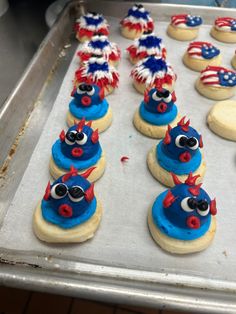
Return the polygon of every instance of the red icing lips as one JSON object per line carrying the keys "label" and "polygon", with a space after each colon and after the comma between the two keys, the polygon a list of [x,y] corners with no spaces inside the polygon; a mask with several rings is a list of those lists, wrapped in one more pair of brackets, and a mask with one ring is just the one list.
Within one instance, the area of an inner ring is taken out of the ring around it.
{"label": "red icing lips", "polygon": [[179,160],[182,162],[187,162],[191,160],[191,154],[187,151],[185,151],[185,152],[179,155]]}
{"label": "red icing lips", "polygon": [[81,98],[81,102],[83,106],[89,106],[91,103],[92,102],[90,97],[88,96],[84,96]]}
{"label": "red icing lips", "polygon": [[166,112],[167,108],[167,107],[166,103],[162,102],[160,102],[157,107],[157,111],[161,113],[162,113]]}
{"label": "red icing lips", "polygon": [[80,157],[83,153],[83,149],[78,147],[76,147],[72,149],[71,153],[73,157]]}
{"label": "red icing lips", "polygon": [[64,217],[68,218],[72,217],[73,213],[72,207],[67,204],[62,204],[61,206],[60,204],[59,211],[59,215]]}
{"label": "red icing lips", "polygon": [[194,216],[189,216],[186,221],[188,227],[192,229],[196,229],[200,228],[200,221],[198,217]]}

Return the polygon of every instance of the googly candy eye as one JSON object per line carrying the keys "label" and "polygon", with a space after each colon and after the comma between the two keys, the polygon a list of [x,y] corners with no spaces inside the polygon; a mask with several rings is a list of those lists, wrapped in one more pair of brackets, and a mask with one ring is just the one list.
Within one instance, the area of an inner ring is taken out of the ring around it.
{"label": "googly candy eye", "polygon": [[70,131],[66,133],[65,139],[65,143],[69,145],[73,145],[75,143],[77,131]]}
{"label": "googly candy eye", "polygon": [[66,195],[68,191],[68,189],[66,185],[62,183],[59,183],[55,185],[51,188],[51,197],[55,199],[60,199],[66,196]]}
{"label": "googly candy eye", "polygon": [[158,92],[156,90],[152,95],[152,99],[156,101],[161,101],[162,99],[162,98]]}
{"label": "googly candy eye", "polygon": [[207,201],[205,200],[200,200],[202,201],[198,201],[197,207],[197,211],[199,215],[204,216],[206,216],[209,212],[210,208],[209,210],[209,205]]}
{"label": "googly candy eye", "polygon": [[74,186],[70,188],[69,187],[68,194],[68,195],[71,201],[74,202],[78,202],[82,201],[82,198],[83,200],[85,194],[83,188],[79,186]]}
{"label": "googly candy eye", "polygon": [[178,135],[175,140],[175,143],[177,147],[182,148],[186,145],[188,138],[187,136],[182,135]]}
{"label": "googly candy eye", "polygon": [[87,136],[86,134],[82,132],[78,132],[76,135],[76,143],[78,143],[80,145],[84,145],[87,141]]}
{"label": "googly candy eye", "polygon": [[194,137],[190,137],[187,141],[187,145],[190,149],[195,150],[199,147],[199,143],[197,139]]}
{"label": "googly candy eye", "polygon": [[186,212],[190,212],[194,211],[197,207],[198,203],[196,199],[195,198],[188,197],[184,198],[181,202],[181,208]]}

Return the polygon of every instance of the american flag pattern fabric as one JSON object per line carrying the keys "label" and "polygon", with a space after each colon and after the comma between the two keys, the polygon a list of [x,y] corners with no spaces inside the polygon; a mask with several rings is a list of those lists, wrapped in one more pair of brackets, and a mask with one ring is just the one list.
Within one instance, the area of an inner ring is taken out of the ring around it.
{"label": "american flag pattern fabric", "polygon": [[194,28],[200,26],[202,23],[203,22],[201,17],[200,16],[196,16],[187,14],[182,14],[178,15],[175,15],[171,17],[171,24],[176,27],[183,28]]}
{"label": "american flag pattern fabric", "polygon": [[219,55],[221,51],[210,43],[208,42],[204,42],[196,41],[191,43],[190,43],[188,48],[187,50],[188,54],[191,58],[200,59],[211,59]]}
{"label": "american flag pattern fabric", "polygon": [[205,85],[209,85],[219,87],[232,87],[236,86],[236,72],[222,67],[212,66],[208,66],[206,69],[201,72],[200,78],[201,82]]}
{"label": "american flag pattern fabric", "polygon": [[236,19],[231,17],[220,17],[215,20],[215,25],[216,29],[223,31],[227,31],[231,32],[236,31]]}

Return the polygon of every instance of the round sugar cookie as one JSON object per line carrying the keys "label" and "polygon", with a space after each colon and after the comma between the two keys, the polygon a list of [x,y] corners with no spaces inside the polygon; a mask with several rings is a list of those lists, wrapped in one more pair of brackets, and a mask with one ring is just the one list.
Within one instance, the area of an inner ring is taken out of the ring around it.
{"label": "round sugar cookie", "polygon": [[234,100],[225,100],[227,101],[222,101],[215,104],[212,108],[208,114],[207,121],[209,127],[213,132],[222,137],[233,141],[236,141],[236,101]]}
{"label": "round sugar cookie", "polygon": [[210,32],[210,35],[217,40],[221,42],[228,43],[236,43],[236,32],[226,32],[221,30],[217,30],[215,26],[213,26]]}
{"label": "round sugar cookie", "polygon": [[33,218],[33,228],[34,232],[39,239],[46,242],[53,243],[78,243],[83,242],[93,237],[100,223],[103,211],[101,203],[98,199],[97,202],[97,207],[95,212],[91,218],[85,222],[75,227],[68,229],[64,229],[57,226],[44,220],[42,214],[41,205],[40,201],[37,206]]}
{"label": "round sugar cookie", "polygon": [[[147,155],[147,164],[150,171],[153,176],[153,177],[166,186],[171,187],[175,185],[172,178],[171,173],[162,167],[160,165],[157,161],[156,145],[154,145]],[[193,172],[193,176],[197,175],[201,175],[200,176],[196,181],[197,184],[203,181],[204,176],[206,171],[206,164],[203,155],[202,156],[202,161],[198,169]],[[180,181],[184,181],[188,178],[188,174],[184,175],[177,175]]]}
{"label": "round sugar cookie", "polygon": [[210,229],[201,237],[197,239],[193,240],[181,240],[169,237],[162,232],[160,230],[154,223],[152,215],[152,206],[148,212],[148,224],[150,232],[155,242],[163,249],[171,253],[178,254],[185,254],[197,252],[201,251],[205,249],[210,245],[214,238],[216,230],[216,219],[214,215],[211,219]]}
{"label": "round sugar cookie", "polygon": [[139,38],[142,34],[144,32],[140,31],[139,31],[135,29],[131,29],[128,27],[122,26],[121,28],[121,32],[122,36],[126,37],[125,38],[133,40]]}
{"label": "round sugar cookie", "polygon": [[235,93],[236,89],[236,87],[224,87],[220,86],[220,87],[205,85],[202,83],[200,79],[198,79],[195,84],[195,87],[198,92],[202,95],[210,99],[217,100],[224,100],[233,97]]}
{"label": "round sugar cookie", "polygon": [[185,53],[182,60],[185,65],[192,70],[199,72],[200,72],[210,65],[213,66],[217,66],[221,64],[222,57],[219,55],[211,59],[200,59],[192,58],[186,51]]}
{"label": "round sugar cookie", "polygon": [[235,54],[231,61],[231,64],[235,70],[236,68],[236,54]]}
{"label": "round sugar cookie", "polygon": [[[100,133],[104,131],[111,125],[112,121],[112,111],[110,105],[107,112],[104,117],[102,117],[98,119],[92,120],[92,123],[93,129],[98,129],[99,134]],[[76,118],[69,110],[67,113],[67,123],[69,127],[73,126],[74,124],[78,124],[81,120]],[[85,120],[87,124],[90,121],[86,120]]]}
{"label": "round sugar cookie", "polygon": [[[167,129],[167,125],[163,125],[157,126],[159,125],[153,125],[142,119],[141,115],[140,117],[139,109],[137,109],[134,115],[133,122],[134,125],[138,131],[147,136],[153,138],[158,138],[156,139],[163,138],[164,138]],[[181,118],[180,114],[178,114],[175,119],[171,122],[168,124],[172,127],[176,126],[178,122]]]}
{"label": "round sugar cookie", "polygon": [[[97,163],[88,168],[95,167],[96,167],[92,172],[87,179],[90,182],[94,182],[98,180],[103,174],[105,170],[106,162],[105,155],[103,151],[101,158],[97,161]],[[55,163],[53,157],[51,157],[50,160],[49,165],[49,169],[50,173],[54,179],[57,179],[62,176],[68,172],[68,170],[58,167]],[[78,171],[78,174],[84,173],[87,169],[82,169],[84,170]]]}
{"label": "round sugar cookie", "polygon": [[176,27],[170,24],[169,25],[167,29],[167,34],[172,38],[181,41],[189,41],[195,39],[198,35],[199,28],[193,29],[187,28],[185,29]]}

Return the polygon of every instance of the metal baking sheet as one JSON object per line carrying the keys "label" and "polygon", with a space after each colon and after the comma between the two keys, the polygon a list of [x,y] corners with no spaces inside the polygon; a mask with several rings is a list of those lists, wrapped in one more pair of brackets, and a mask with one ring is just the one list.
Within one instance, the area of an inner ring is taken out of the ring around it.
{"label": "metal baking sheet", "polygon": [[[95,185],[96,193],[103,203],[104,213],[101,225],[93,240],[79,245],[52,245],[41,242],[34,236],[32,229],[32,215],[38,200],[42,197],[49,178],[48,167],[51,147],[63,127],[66,129],[65,117],[68,106],[74,71],[78,65],[78,59],[74,56],[62,83],[60,90],[19,186],[4,218],[0,232],[1,259],[7,262],[23,263],[40,267],[41,271],[30,272],[27,283],[39,288],[53,282],[55,291],[74,295],[78,291],[87,297],[104,298],[108,294],[114,302],[139,303],[159,307],[163,306],[221,313],[236,313],[235,293],[236,289],[234,231],[236,220],[236,215],[233,210],[236,204],[234,195],[236,187],[235,143],[219,138],[208,129],[205,122],[207,113],[215,102],[204,98],[195,91],[193,86],[198,74],[185,68],[182,63],[181,58],[188,44],[170,39],[166,34],[167,21],[174,12],[183,12],[183,7],[167,5],[146,5],[155,19],[155,29],[158,36],[162,37],[167,48],[168,60],[173,66],[178,76],[176,87],[177,102],[180,113],[185,114],[191,119],[192,125],[202,133],[204,142],[204,153],[207,164],[207,172],[204,182],[204,187],[212,197],[216,196],[219,211],[217,217],[218,226],[214,242],[205,252],[183,256],[175,256],[164,252],[153,241],[149,233],[146,221],[148,207],[152,204],[156,196],[166,188],[153,179],[146,167],[146,156],[148,151],[157,141],[145,137],[137,132],[132,124],[132,117],[143,97],[132,88],[132,81],[128,74],[132,67],[127,58],[125,49],[132,43],[119,35],[119,21],[131,4],[124,3],[97,2],[88,4],[89,9],[107,14],[107,18],[111,26],[111,40],[118,43],[122,51],[122,60],[119,66],[120,80],[119,88],[111,95],[107,97],[114,114],[113,125],[99,137],[107,158],[107,166],[105,174]],[[212,42],[222,50],[224,66],[230,66],[230,61],[234,53],[233,45],[218,43],[209,36],[210,25],[205,24],[201,27],[198,39]],[[186,7],[186,11],[202,15],[209,24],[215,17],[224,13],[200,7]],[[82,277],[87,283],[87,287],[75,282],[71,275]],[[121,163],[120,159],[124,155],[129,157],[128,163]],[[223,10],[226,15],[235,14],[235,11]],[[116,6],[120,7],[119,16],[115,16]],[[52,274],[46,273],[49,269],[54,271],[52,280]],[[91,280],[96,280],[90,287]],[[21,269],[18,273],[20,281]],[[93,296],[88,294],[95,291]],[[34,285],[31,278],[35,279]]]}

